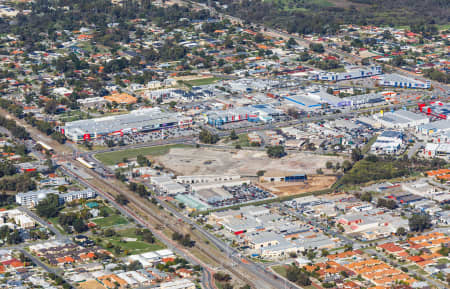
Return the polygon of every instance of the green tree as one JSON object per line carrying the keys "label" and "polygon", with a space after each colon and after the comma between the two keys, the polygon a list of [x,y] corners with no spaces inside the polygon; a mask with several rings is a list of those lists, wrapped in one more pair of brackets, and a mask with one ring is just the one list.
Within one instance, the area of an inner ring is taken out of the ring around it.
{"label": "green tree", "polygon": [[55,100],[51,99],[46,103],[45,108],[45,112],[49,114],[55,114],[57,109],[58,104]]}
{"label": "green tree", "polygon": [[311,43],[309,46],[309,48],[313,51],[317,53],[321,53],[325,52],[325,50],[322,44],[318,43]]}
{"label": "green tree", "polygon": [[257,176],[259,177],[264,176],[265,172],[265,170],[260,170],[258,171],[257,172]]}
{"label": "green tree", "polygon": [[312,261],[316,256],[316,254],[314,250],[308,250],[307,254],[307,258]]}
{"label": "green tree", "polygon": [[235,140],[239,138],[236,133],[234,129],[233,129],[230,134],[230,138],[231,140]]}
{"label": "green tree", "polygon": [[260,33],[258,32],[255,36],[255,42],[260,43],[264,42],[265,40],[264,36]]}
{"label": "green tree", "polygon": [[150,166],[150,162],[146,157],[142,155],[138,155],[137,158],[137,162],[139,165],[140,166]]}
{"label": "green tree", "polygon": [[345,159],[342,165],[342,167],[344,171],[345,172],[349,171],[352,167],[352,165],[350,161],[346,160]]}
{"label": "green tree", "polygon": [[361,150],[359,148],[355,148],[352,150],[351,157],[352,161],[355,162],[356,162],[362,159],[363,156]]}
{"label": "green tree", "polygon": [[88,228],[84,222],[81,218],[76,218],[73,222],[72,227],[73,225],[74,229],[77,233],[81,233],[87,231],[88,229]]}
{"label": "green tree", "polygon": [[215,144],[220,139],[218,135],[216,134],[211,133],[210,131],[206,129],[202,129],[199,135],[199,137],[200,141],[206,144]]}
{"label": "green tree", "polygon": [[284,146],[278,145],[276,146],[268,146],[266,150],[267,154],[270,158],[280,158],[286,155],[284,148]]}
{"label": "green tree", "polygon": [[395,209],[397,207],[397,203],[393,200],[391,199],[379,198],[377,202],[377,207],[383,207],[393,210],[391,209]]}
{"label": "green tree", "polygon": [[429,215],[424,213],[425,214],[414,214],[410,217],[408,221],[409,225],[411,231],[421,232],[426,229],[430,228],[432,226],[431,221],[431,219]]}
{"label": "green tree", "polygon": [[46,198],[42,200],[37,204],[36,209],[39,216],[43,217],[50,218],[54,217],[58,215],[61,208],[58,195],[54,194],[48,194]]}
{"label": "green tree", "polygon": [[296,46],[297,44],[296,40],[294,38],[290,37],[286,44],[287,49],[288,48],[292,48]]}
{"label": "green tree", "polygon": [[360,198],[362,201],[371,202],[372,200],[372,194],[369,192],[364,192],[361,196]]}
{"label": "green tree", "polygon": [[405,228],[401,227],[399,227],[396,232],[397,235],[400,236],[405,236],[407,232]]}
{"label": "green tree", "polygon": [[116,202],[122,205],[125,205],[129,203],[129,202],[128,198],[124,195],[122,194],[120,194],[116,196],[115,199]]}

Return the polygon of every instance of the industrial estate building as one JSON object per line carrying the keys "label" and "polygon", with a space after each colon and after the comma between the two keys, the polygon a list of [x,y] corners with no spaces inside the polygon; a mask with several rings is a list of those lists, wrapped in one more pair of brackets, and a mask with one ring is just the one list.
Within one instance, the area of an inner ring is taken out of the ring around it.
{"label": "industrial estate building", "polygon": [[127,114],[92,119],[82,120],[71,122],[60,128],[61,132],[69,139],[75,142],[99,138],[103,136],[112,135],[120,135],[132,133],[152,131],[169,128],[178,127],[187,127],[192,125],[192,118],[173,113],[163,112],[158,108],[147,108],[133,111]]}
{"label": "industrial estate building", "polygon": [[343,107],[358,106],[369,105],[386,101],[385,98],[382,94],[373,93],[351,96],[343,98],[338,97],[330,94],[323,90],[318,89],[314,91],[307,91],[303,93],[290,94],[283,97],[288,103],[298,107],[302,109],[307,109],[322,108],[324,104],[328,105],[331,107],[341,108]]}
{"label": "industrial estate building", "polygon": [[382,74],[382,70],[381,66],[373,66],[366,68],[351,68],[344,72],[334,73],[336,72],[321,72],[317,74],[310,76],[311,81],[312,80],[335,81],[339,81],[355,79],[369,77]]}
{"label": "industrial estate building", "polygon": [[219,127],[227,123],[235,122],[244,120],[257,122],[260,121],[266,122],[270,122],[274,116],[281,115],[282,112],[268,105],[254,105],[219,111],[214,111],[207,114],[207,121],[211,126]]}
{"label": "industrial estate building", "polygon": [[374,117],[383,127],[392,128],[400,128],[404,129],[414,127],[425,124],[429,123],[429,118],[425,115],[419,114],[405,110],[400,110],[396,111],[388,112],[384,113],[382,112],[379,114],[375,114]]}
{"label": "industrial estate building", "polygon": [[382,79],[380,80],[380,84],[384,86],[396,87],[400,88],[421,89],[426,89],[431,87],[431,82],[428,80],[424,81],[420,81],[420,80],[407,77],[397,74],[385,74],[387,75],[383,75]]}
{"label": "industrial estate building", "polygon": [[390,154],[398,152],[401,147],[403,143],[403,137],[404,137],[403,133],[395,131],[385,131],[380,135],[378,136],[375,142],[371,147],[371,151],[375,153],[383,153]]}
{"label": "industrial estate building", "polygon": [[426,113],[428,115],[436,117],[436,118],[445,119],[450,115],[450,104],[448,103],[436,102],[432,102],[428,105],[427,106],[424,102],[418,105],[419,109],[422,113]]}
{"label": "industrial estate building", "polygon": [[424,135],[430,135],[428,136],[439,134],[445,134],[450,132],[450,120],[444,119],[445,120],[441,120],[423,125],[422,125],[417,128],[418,132],[419,132]]}

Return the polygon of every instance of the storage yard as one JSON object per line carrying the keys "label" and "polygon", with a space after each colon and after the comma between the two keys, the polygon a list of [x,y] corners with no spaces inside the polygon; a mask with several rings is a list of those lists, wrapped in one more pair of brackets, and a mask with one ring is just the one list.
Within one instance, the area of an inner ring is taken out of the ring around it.
{"label": "storage yard", "polygon": [[161,163],[165,167],[172,170],[178,175],[227,174],[238,174],[242,176],[256,176],[256,173],[261,170],[290,174],[304,173],[309,174],[315,174],[317,169],[324,169],[327,161],[340,162],[344,161],[343,157],[316,155],[306,153],[294,152],[283,158],[279,159],[272,159],[268,157],[265,151],[242,150],[234,151],[227,151],[219,149],[203,148],[186,148],[182,149],[178,148],[173,148],[167,154],[154,157],[156,161]]}

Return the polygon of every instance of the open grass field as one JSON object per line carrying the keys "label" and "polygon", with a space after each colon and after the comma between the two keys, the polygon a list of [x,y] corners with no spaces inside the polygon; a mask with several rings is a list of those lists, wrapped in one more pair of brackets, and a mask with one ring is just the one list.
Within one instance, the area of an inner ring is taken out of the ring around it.
{"label": "open grass field", "polygon": [[[120,247],[122,250],[126,250],[130,254],[138,254],[151,251],[155,251],[160,250],[166,248],[163,243],[156,239],[154,243],[149,243],[143,240],[140,236],[135,233],[135,228],[130,228],[122,230],[116,231],[116,235],[112,237],[103,239],[104,246],[109,242],[116,247]],[[135,238],[135,241],[127,241],[123,238]]]}
{"label": "open grass field", "polygon": [[165,248],[163,244],[156,241],[156,242],[152,244],[144,242],[145,241],[129,241],[125,242],[118,240],[113,240],[109,241],[116,247],[120,247],[124,250],[128,250],[130,254],[138,254],[147,252],[160,250]]}
{"label": "open grass field", "polygon": [[117,151],[97,154],[94,156],[105,165],[114,165],[123,161],[124,158],[129,159],[135,158],[139,155],[150,156],[160,156],[168,153],[172,149],[176,148],[178,149],[185,148],[189,148],[192,146],[180,144],[174,144],[176,145],[157,146],[145,148],[133,149]]}
{"label": "open grass field", "polygon": [[286,266],[281,265],[277,265],[270,268],[274,269],[272,270],[274,271],[281,276],[285,277],[286,275],[286,270],[287,272]]}
{"label": "open grass field", "polygon": [[109,227],[117,225],[121,225],[128,224],[128,223],[127,219],[122,216],[118,215],[112,215],[107,217],[101,218],[97,218],[92,220],[96,225],[102,228]]}
{"label": "open grass field", "polygon": [[203,78],[191,80],[184,81],[184,83],[188,85],[189,86],[194,86],[207,85],[212,84],[220,80],[220,78],[216,77],[211,77],[209,78]]}

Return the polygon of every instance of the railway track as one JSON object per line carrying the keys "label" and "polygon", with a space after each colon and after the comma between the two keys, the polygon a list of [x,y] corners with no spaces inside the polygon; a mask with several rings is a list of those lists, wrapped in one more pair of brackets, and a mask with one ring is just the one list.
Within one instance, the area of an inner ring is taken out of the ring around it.
{"label": "railway track", "polygon": [[[69,171],[86,185],[99,192],[102,196],[122,209],[126,214],[131,216],[142,225],[149,228],[152,232],[155,235],[160,239],[162,239],[176,247],[191,259],[195,260],[199,264],[207,270],[212,276],[216,270],[201,260],[185,249],[181,249],[158,228],[158,225],[168,228],[171,232],[177,232],[180,230],[157,214],[153,210],[149,208],[136,197],[132,195],[134,193],[126,194],[126,196],[130,201],[130,205],[134,205],[143,215],[148,215],[154,220],[156,224],[152,224],[148,221],[143,219],[140,214],[132,210],[129,205],[120,205],[115,200],[115,196],[96,185],[93,184],[78,174],[71,170]],[[249,284],[254,288],[258,288],[258,287],[253,280],[231,265],[224,262],[223,256],[216,256],[201,246],[195,246],[199,251],[207,257],[219,264],[243,281]],[[99,182],[117,195],[123,193],[121,190],[102,179],[92,171],[87,171],[88,174],[93,177]]]}
{"label": "railway track", "polygon": [[[164,219],[152,210],[147,207],[136,197],[132,195],[133,193],[125,195],[131,199],[131,203],[146,215],[149,215],[161,225],[166,227],[173,232],[177,232],[180,230],[173,225],[174,224],[169,223]],[[201,246],[195,247],[202,253],[219,264],[222,264],[223,267],[228,270],[242,280],[250,284],[253,284],[253,287],[257,288],[253,281],[241,272],[228,264],[221,259],[218,259],[218,257],[206,250]],[[121,191],[109,183],[102,180],[100,180],[101,183],[109,188],[120,195]],[[132,215],[141,220],[141,217],[136,214],[128,209],[127,206],[124,206],[127,211]],[[210,266],[201,261],[202,266],[214,270]],[[109,199],[114,201],[114,197],[109,194]],[[95,173],[91,172],[89,173],[92,175]],[[143,221],[148,225],[148,222]]]}

